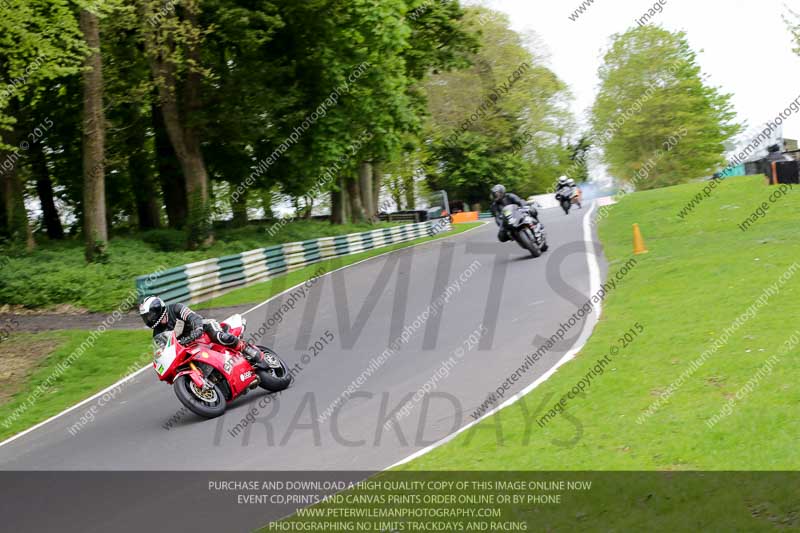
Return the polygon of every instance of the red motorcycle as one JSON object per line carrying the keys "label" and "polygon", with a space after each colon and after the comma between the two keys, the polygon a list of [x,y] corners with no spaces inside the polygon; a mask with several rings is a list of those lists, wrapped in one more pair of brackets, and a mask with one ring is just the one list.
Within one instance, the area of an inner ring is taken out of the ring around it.
{"label": "red motorcycle", "polygon": [[[284,362],[269,348],[256,346],[262,353],[262,360],[252,364],[238,352],[230,348],[216,343],[205,333],[189,346],[183,346],[177,342],[178,331],[167,331],[154,338],[156,348],[154,368],[160,380],[171,384],[180,402],[195,414],[205,418],[214,418],[223,414],[228,404],[240,396],[259,386],[271,392],[277,392],[286,389],[292,381],[292,376]],[[246,320],[237,313],[220,324],[223,329],[239,338],[245,332]]]}

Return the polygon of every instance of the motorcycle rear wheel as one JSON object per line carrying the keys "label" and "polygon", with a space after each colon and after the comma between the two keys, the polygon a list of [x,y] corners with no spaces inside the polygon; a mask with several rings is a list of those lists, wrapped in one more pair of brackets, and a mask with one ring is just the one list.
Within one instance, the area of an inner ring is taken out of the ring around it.
{"label": "motorcycle rear wheel", "polygon": [[213,388],[206,390],[198,390],[191,378],[187,375],[181,375],[174,381],[173,386],[176,395],[181,403],[191,411],[199,416],[208,419],[215,418],[223,414],[226,409],[226,399],[220,387],[213,383],[209,383]]}
{"label": "motorcycle rear wheel", "polygon": [[276,369],[270,368],[269,370],[257,369],[255,371],[260,380],[260,387],[271,392],[278,392],[284,390],[289,387],[293,379],[292,375],[284,361],[272,350],[263,346],[256,346],[263,352],[268,353],[277,359],[281,366]]}

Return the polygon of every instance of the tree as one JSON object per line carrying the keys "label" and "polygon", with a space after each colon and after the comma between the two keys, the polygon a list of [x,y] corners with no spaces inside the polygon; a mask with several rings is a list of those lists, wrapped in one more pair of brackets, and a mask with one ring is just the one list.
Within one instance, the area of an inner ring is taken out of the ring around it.
{"label": "tree", "polygon": [[52,240],[60,240],[64,238],[64,232],[55,203],[55,196],[48,161],[47,154],[45,153],[44,144],[38,144],[31,153],[32,165],[36,170],[36,187],[40,201],[42,213],[42,222],[46,230],[47,236]]}
{"label": "tree", "polygon": [[13,242],[27,242],[29,248],[34,243],[24,201],[24,185],[20,180],[20,170],[26,150],[24,141],[30,149],[29,131],[20,129],[19,118],[24,109],[41,99],[46,86],[60,77],[77,73],[87,52],[77,19],[68,0],[27,0],[13,2],[11,6],[6,2],[0,20],[0,79],[9,80],[0,90],[0,178],[5,214],[0,225]]}
{"label": "tree", "polygon": [[202,60],[214,75],[203,89],[202,123],[206,126],[203,132],[204,154],[212,180],[227,182],[229,191],[239,191],[227,195],[235,227],[247,224],[249,199],[257,198],[259,194],[251,194],[251,188],[269,189],[279,181],[274,174],[262,174],[257,181],[248,185],[245,180],[259,163],[263,148],[282,143],[283,128],[276,128],[289,102],[293,101],[296,91],[288,74],[286,50],[271,51],[274,37],[285,25],[274,2],[267,0],[244,2],[237,0],[215,0],[205,2],[200,26],[215,28],[203,41]]}
{"label": "tree", "polygon": [[87,261],[103,261],[107,253],[108,233],[106,214],[105,181],[105,116],[103,110],[103,86],[102,63],[100,48],[100,22],[97,14],[87,9],[82,9],[80,13],[80,25],[87,45],[90,51],[85,60],[83,99],[83,160],[84,194],[83,201],[85,256]]}
{"label": "tree", "polygon": [[432,187],[447,190],[451,200],[462,200],[472,204],[487,201],[490,187],[499,181],[524,196],[545,190],[561,168],[566,166],[567,152],[561,141],[572,123],[566,105],[570,96],[563,82],[546,66],[541,54],[535,53],[536,42],[531,39],[526,43],[522,36],[512,30],[507,16],[483,8],[469,8],[462,23],[463,30],[480,36],[480,50],[471,56],[471,68],[435,74],[427,78],[425,86],[431,117],[427,129],[427,156],[425,166]]}
{"label": "tree", "polygon": [[[730,122],[735,117],[730,102],[731,97],[706,84],[685,34],[647,25],[614,36],[598,73],[602,84],[592,111],[592,123],[597,143],[603,150],[603,157],[612,175],[641,189],[649,189],[677,184],[710,174],[724,162],[725,143],[740,130],[739,126]],[[647,180],[634,180],[642,166],[652,167]]]}
{"label": "tree", "polygon": [[187,227],[189,245],[193,247],[212,241],[209,198],[209,179],[201,147],[201,128],[197,121],[202,106],[201,93],[201,78],[208,73],[201,61],[201,44],[208,31],[199,25],[200,7],[199,0],[183,0],[178,10],[173,2],[165,4],[157,0],[139,0],[140,30],[151,67],[166,130],[180,165],[185,182],[188,211]]}
{"label": "tree", "polygon": [[789,9],[787,14],[784,15],[784,20],[786,23],[788,28],[791,33],[795,43],[793,50],[796,54],[800,55],[800,14],[790,9]]}
{"label": "tree", "polygon": [[588,163],[587,161],[589,153],[592,147],[592,142],[590,138],[586,136],[580,136],[576,142],[572,143],[568,143],[567,147],[569,154],[569,167],[570,171],[568,176],[579,183],[589,181]]}

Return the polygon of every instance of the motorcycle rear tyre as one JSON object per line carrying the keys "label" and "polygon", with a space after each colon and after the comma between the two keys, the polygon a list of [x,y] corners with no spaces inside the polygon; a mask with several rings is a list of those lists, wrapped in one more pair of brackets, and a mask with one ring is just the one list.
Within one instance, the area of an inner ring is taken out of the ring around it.
{"label": "motorcycle rear tyre", "polygon": [[289,387],[293,379],[292,375],[285,363],[275,352],[264,346],[257,346],[261,351],[272,354],[280,363],[281,367],[277,369],[272,369],[266,370],[260,369],[256,369],[256,373],[260,380],[260,387],[271,392],[278,392],[284,390]]}

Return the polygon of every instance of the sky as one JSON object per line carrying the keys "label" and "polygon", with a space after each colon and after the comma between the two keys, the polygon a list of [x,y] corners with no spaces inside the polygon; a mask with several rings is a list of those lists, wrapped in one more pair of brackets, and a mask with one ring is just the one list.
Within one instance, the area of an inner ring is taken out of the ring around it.
{"label": "sky", "polygon": [[[792,38],[781,17],[791,8],[800,13],[800,0],[662,0],[664,10],[651,21],[671,31],[684,30],[694,51],[698,53],[698,62],[709,84],[733,95],[732,102],[739,122],[754,126],[770,121],[800,95],[800,57],[792,51]],[[572,111],[584,124],[588,108],[592,105],[598,86],[597,72],[612,35],[637,25],[636,21],[654,5],[654,0],[596,0],[574,21],[569,18],[584,0],[562,0],[558,2],[545,2],[528,0],[485,0],[465,2],[469,4],[481,4],[509,15],[513,29],[522,33],[532,31],[539,35],[550,55],[550,68],[569,85],[574,96]],[[800,113],[784,122],[784,138],[800,139]]]}

